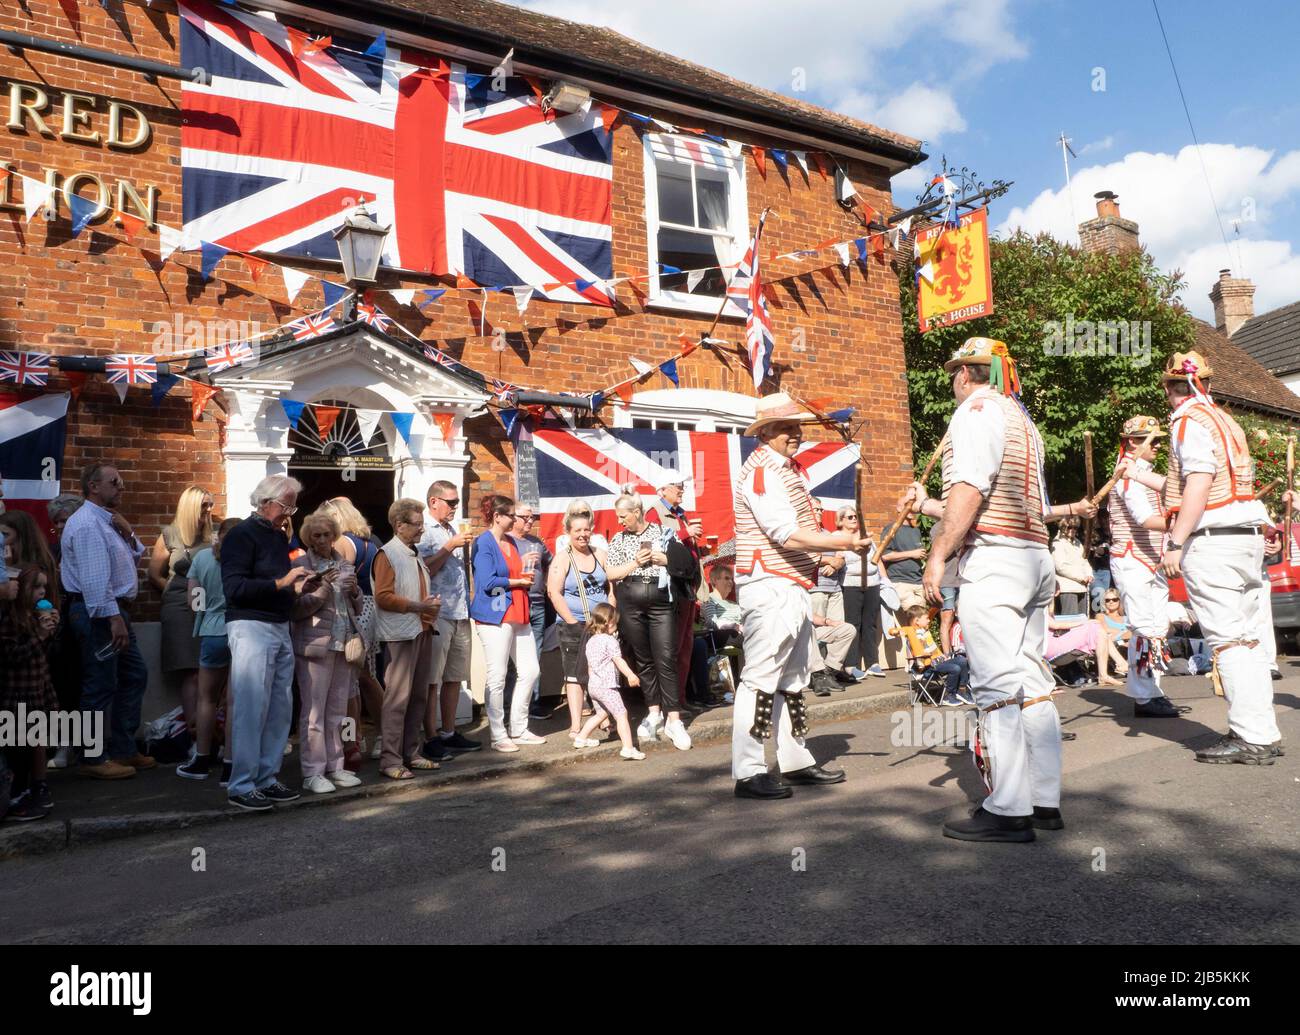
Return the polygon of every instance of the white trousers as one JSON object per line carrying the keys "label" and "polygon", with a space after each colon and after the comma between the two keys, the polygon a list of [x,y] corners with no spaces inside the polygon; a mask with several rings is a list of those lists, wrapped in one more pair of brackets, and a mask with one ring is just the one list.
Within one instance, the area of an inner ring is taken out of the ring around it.
{"label": "white trousers", "polygon": [[[475,626],[483,648],[486,671],[485,702],[492,742],[496,743],[511,737],[524,735],[528,727],[528,714],[533,692],[540,675],[539,663],[531,625],[502,622],[499,626],[476,621]],[[504,712],[504,689],[510,659],[515,661],[517,679],[512,699],[508,732]]]}
{"label": "white trousers", "polygon": [[757,691],[774,695],[772,714],[779,771],[792,772],[817,764],[800,737],[795,737],[781,691],[804,691],[810,683],[814,650],[811,596],[805,589],[784,578],[770,577],[740,585],[736,597],[742,611],[744,665],[736,692],[733,712],[732,779],[743,780],[767,772],[764,743],[749,734],[755,717]]}
{"label": "white trousers", "polygon": [[1168,586],[1162,570],[1153,571],[1131,555],[1111,559],[1112,582],[1121,595],[1122,605],[1131,631],[1128,647],[1128,667],[1125,687],[1127,695],[1141,704],[1163,695],[1160,672],[1153,668],[1148,672],[1139,674],[1138,637],[1166,637],[1168,630]]}
{"label": "white trousers", "polygon": [[[958,566],[959,590],[957,608],[970,668],[970,684],[982,717],[984,746],[991,769],[991,791],[982,804],[986,811],[1002,816],[1029,816],[1033,807],[1058,808],[1060,803],[1061,773],[1060,718],[1051,698],[1022,709],[1023,702],[1050,694],[1056,684],[1044,658],[1047,640],[1048,609],[1057,583],[1054,564],[1048,549],[979,544],[964,551]],[[1008,700],[1018,702],[987,710]]]}
{"label": "white trousers", "polygon": [[1184,548],[1182,566],[1190,604],[1211,649],[1233,643],[1218,655],[1218,668],[1228,706],[1228,723],[1231,730],[1248,743],[1267,746],[1281,740],[1274,710],[1272,685],[1265,647],[1258,645],[1251,649],[1240,642],[1258,640],[1260,600],[1264,589],[1262,572],[1263,536],[1201,536],[1189,539]]}
{"label": "white trousers", "polygon": [[1271,671],[1277,669],[1277,651],[1271,599],[1271,582],[1266,573],[1261,573],[1262,584],[1259,600],[1257,635],[1265,654],[1267,665]]}

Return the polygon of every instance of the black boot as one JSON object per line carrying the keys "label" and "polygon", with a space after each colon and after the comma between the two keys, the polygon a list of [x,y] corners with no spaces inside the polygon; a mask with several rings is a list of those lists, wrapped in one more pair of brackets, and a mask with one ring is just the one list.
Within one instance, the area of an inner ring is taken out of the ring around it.
{"label": "black boot", "polygon": [[764,800],[769,800],[789,798],[794,794],[792,788],[769,773],[765,772],[752,777],[736,781],[734,794],[738,798],[744,798]]}
{"label": "black boot", "polygon": [[842,689],[825,671],[813,672],[810,682],[810,687],[816,696],[821,697],[830,696],[832,692]]}
{"label": "black boot", "polygon": [[1032,825],[1035,829],[1044,830],[1059,830],[1065,827],[1060,809],[1034,806],[1033,810]]}
{"label": "black boot", "polygon": [[845,771],[828,770],[818,765],[814,765],[803,769],[787,773],[782,773],[781,778],[786,784],[799,785],[823,785],[843,783],[846,779]]}
{"label": "black boot", "polygon": [[1195,755],[1195,761],[1220,764],[1238,763],[1252,765],[1271,765],[1283,753],[1278,745],[1257,745],[1246,742],[1234,733],[1229,733],[1208,748],[1198,750]]}
{"label": "black boot", "polygon": [[1006,817],[990,813],[980,807],[967,819],[949,821],[944,823],[942,830],[944,836],[964,841],[981,842],[1021,843],[1035,841],[1035,836],[1031,816]]}
{"label": "black boot", "polygon": [[1145,702],[1137,702],[1134,706],[1134,717],[1164,718],[1169,717],[1176,717],[1180,714],[1177,707],[1166,697],[1162,695]]}

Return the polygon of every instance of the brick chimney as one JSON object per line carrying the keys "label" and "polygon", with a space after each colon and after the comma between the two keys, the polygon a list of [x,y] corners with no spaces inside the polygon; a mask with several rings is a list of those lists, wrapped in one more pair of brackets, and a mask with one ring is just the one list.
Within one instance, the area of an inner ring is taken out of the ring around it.
{"label": "brick chimney", "polygon": [[1254,316],[1253,299],[1256,287],[1249,279],[1232,277],[1229,268],[1219,271],[1219,279],[1213,286],[1208,296],[1213,303],[1216,329],[1230,337],[1247,321]]}
{"label": "brick chimney", "polygon": [[1097,218],[1080,223],[1078,229],[1082,248],[1088,252],[1100,252],[1113,255],[1136,251],[1140,248],[1137,222],[1120,217],[1117,195],[1110,191],[1101,191],[1096,194]]}

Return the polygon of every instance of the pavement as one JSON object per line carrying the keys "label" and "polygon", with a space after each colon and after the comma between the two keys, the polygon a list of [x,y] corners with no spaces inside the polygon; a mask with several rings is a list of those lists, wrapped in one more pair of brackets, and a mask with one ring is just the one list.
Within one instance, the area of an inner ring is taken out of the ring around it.
{"label": "pavement", "polygon": [[[1270,767],[1202,765],[1191,754],[1224,729],[1225,707],[1202,676],[1168,680],[1168,693],[1188,711],[1175,720],[1135,720],[1128,699],[1108,689],[1085,689],[1058,697],[1064,728],[1078,736],[1063,745],[1065,828],[1025,845],[972,845],[940,837],[940,823],[980,795],[967,746],[925,738],[929,714],[956,725],[962,712],[913,712],[886,686],[853,707],[888,704],[884,713],[815,717],[808,744],[818,758],[848,772],[845,785],[798,789],[790,800],[758,803],[733,797],[726,741],[701,735],[692,751],[656,750],[642,763],[604,755],[573,764],[521,763],[493,780],[429,779],[380,796],[339,798],[328,807],[294,807],[224,823],[161,831],[0,861],[0,939],[23,944],[424,944],[699,943],[1256,944],[1300,942],[1300,753],[1294,748]],[[1300,739],[1300,664],[1284,658],[1285,681],[1273,684],[1285,744]]]}
{"label": "pavement", "polygon": [[[161,765],[123,781],[100,781],[79,776],[75,770],[49,770],[48,777],[56,808],[47,819],[28,823],[0,822],[0,860],[20,855],[61,850],[100,841],[229,820],[258,818],[228,805],[226,790],[220,787],[216,772],[205,781],[184,780],[175,775],[176,765]],[[530,728],[548,741],[509,756],[489,750],[486,719],[481,719],[459,731],[484,744],[483,750],[445,761],[437,772],[417,772],[417,781],[395,782],[379,774],[379,761],[366,758],[359,773],[363,786],[320,795],[303,792],[302,798],[281,808],[296,809],[338,805],[352,800],[406,792],[412,783],[436,785],[542,771],[558,766],[616,759],[620,745],[616,735],[601,747],[576,751],[566,733],[569,727],[567,706],[558,704],[550,719],[530,721]],[[897,707],[906,699],[906,676],[902,671],[868,679],[828,698],[813,698],[812,713],[819,722],[859,716]],[[695,744],[730,739],[732,708],[719,706],[690,718],[688,728]],[[302,788],[295,724],[292,755],[286,757],[281,770],[281,782],[296,789]],[[648,751],[677,750],[662,740],[644,747]],[[644,716],[644,706],[633,710],[633,726]],[[369,745],[370,727],[362,731]]]}

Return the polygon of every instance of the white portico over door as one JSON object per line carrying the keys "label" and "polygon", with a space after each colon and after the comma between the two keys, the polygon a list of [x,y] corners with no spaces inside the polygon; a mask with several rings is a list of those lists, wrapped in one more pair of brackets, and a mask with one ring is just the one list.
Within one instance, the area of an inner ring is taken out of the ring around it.
{"label": "white portico over door", "polygon": [[[224,452],[229,513],[236,516],[247,511],[252,490],[268,474],[287,472],[302,441],[290,443],[290,422],[280,400],[314,405],[339,406],[359,412],[381,410],[375,429],[363,443],[359,434],[343,437],[344,448],[358,451],[355,468],[368,461],[391,473],[391,499],[407,496],[422,500],[429,483],[440,478],[464,487],[464,472],[470,460],[463,428],[465,419],[481,413],[489,396],[466,378],[428,360],[399,341],[358,322],[303,342],[286,341],[264,348],[252,361],[215,375],[212,383],[223,391],[229,414]],[[393,414],[412,414],[409,442],[405,441],[393,419]],[[446,437],[434,417],[440,414],[451,414],[451,428]],[[336,443],[331,451],[343,461]]]}

